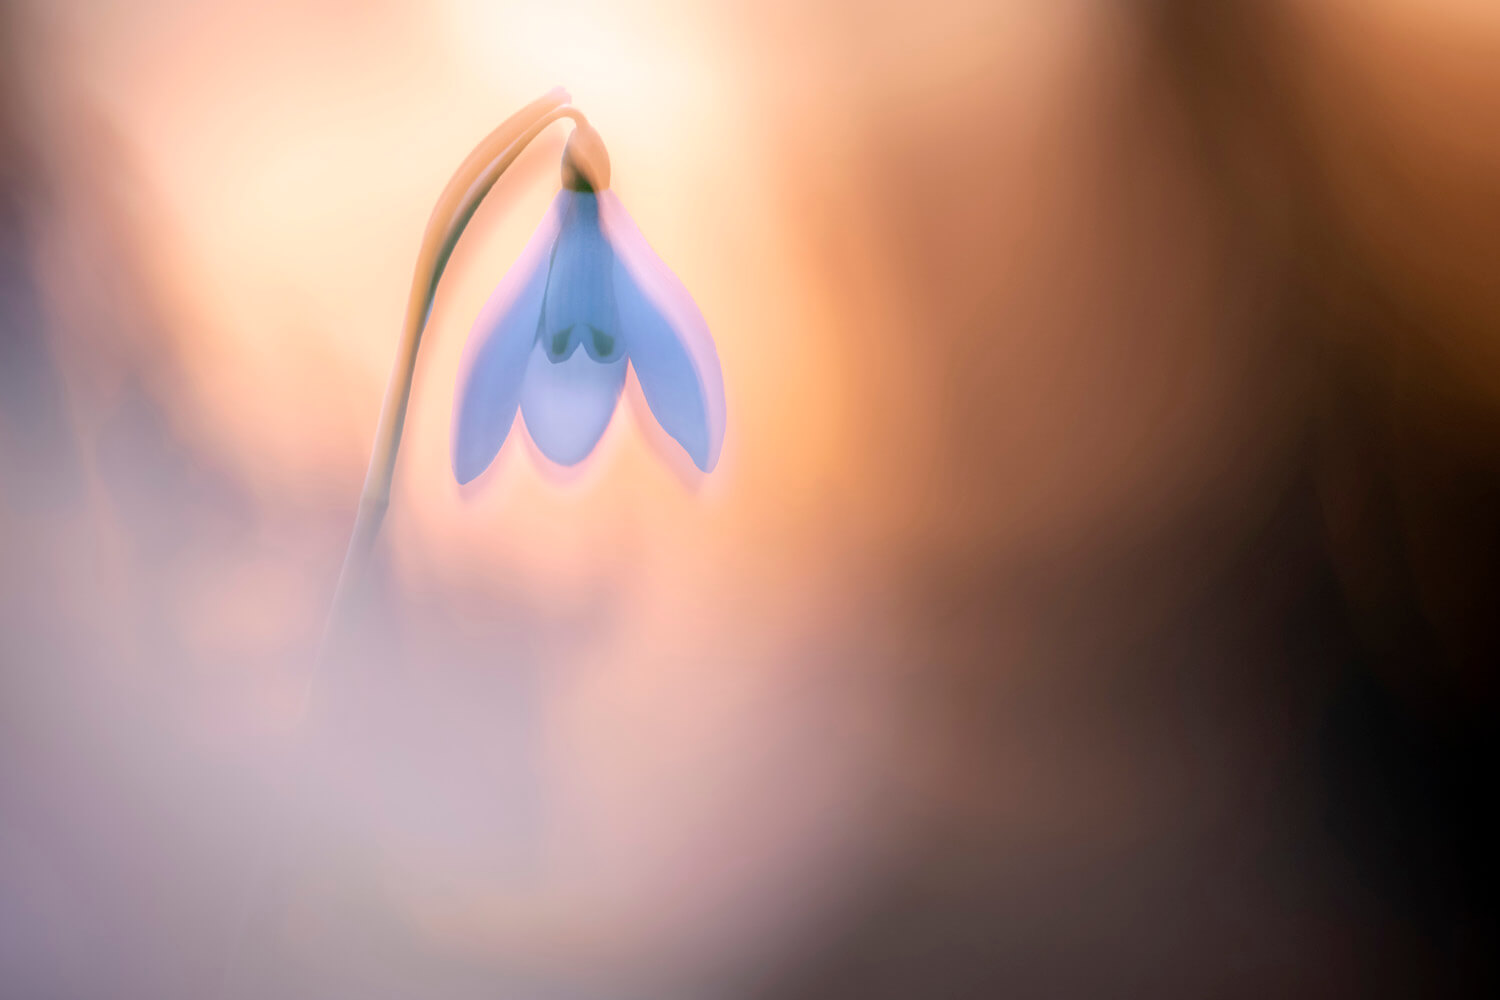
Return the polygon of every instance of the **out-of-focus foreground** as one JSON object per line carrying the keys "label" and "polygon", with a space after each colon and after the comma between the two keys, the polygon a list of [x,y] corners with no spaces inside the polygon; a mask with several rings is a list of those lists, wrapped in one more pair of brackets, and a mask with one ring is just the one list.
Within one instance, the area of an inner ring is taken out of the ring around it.
{"label": "out-of-focus foreground", "polygon": [[[730,2],[85,2],[31,1],[0,11],[0,996],[202,999],[238,954],[226,994],[243,997],[862,998],[1137,995],[1462,995],[1495,985],[1497,604],[1500,574],[1500,6],[1481,0]],[[567,85],[609,143],[617,191],[701,305],[718,342],[730,405],[724,461],[701,481],[659,461],[630,400],[581,474],[560,478],[515,435],[477,489],[459,491],[448,468],[448,416],[463,337],[555,189],[561,127],[522,157],[460,246],[432,317],[368,615],[353,651],[315,690],[331,722],[309,755],[298,716],[359,487],[422,225],[451,169],[499,119],[555,84]],[[273,892],[253,892],[268,842],[293,845]]]}

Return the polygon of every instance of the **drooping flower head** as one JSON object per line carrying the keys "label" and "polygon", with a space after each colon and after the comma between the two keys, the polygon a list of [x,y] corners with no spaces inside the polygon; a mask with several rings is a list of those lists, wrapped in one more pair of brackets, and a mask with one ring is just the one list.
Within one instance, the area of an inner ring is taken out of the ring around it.
{"label": "drooping flower head", "polygon": [[627,365],[634,369],[651,414],[702,471],[711,472],[718,461],[725,425],[724,390],[717,353],[703,317],[681,283],[653,251],[609,186],[609,159],[596,130],[581,124],[569,139],[563,158],[563,186],[520,258],[495,290],[471,333],[454,405],[453,468],[459,483],[469,483],[490,465],[509,433],[518,408],[536,445],[550,460],[566,467],[589,456],[609,424],[624,385]]}

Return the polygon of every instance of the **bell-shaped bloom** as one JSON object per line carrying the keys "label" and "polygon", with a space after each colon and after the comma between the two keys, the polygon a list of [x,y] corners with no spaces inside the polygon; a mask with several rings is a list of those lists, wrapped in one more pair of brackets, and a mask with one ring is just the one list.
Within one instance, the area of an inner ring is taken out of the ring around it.
{"label": "bell-shaped bloom", "polygon": [[624,385],[627,365],[632,366],[654,418],[704,473],[718,462],[725,426],[724,388],[717,353],[703,317],[684,287],[652,250],[613,192],[562,189],[541,225],[488,302],[470,336],[455,403],[452,467],[460,484],[470,482],[490,465],[509,433],[518,408],[538,449],[552,461],[568,467],[588,457],[610,422]]}

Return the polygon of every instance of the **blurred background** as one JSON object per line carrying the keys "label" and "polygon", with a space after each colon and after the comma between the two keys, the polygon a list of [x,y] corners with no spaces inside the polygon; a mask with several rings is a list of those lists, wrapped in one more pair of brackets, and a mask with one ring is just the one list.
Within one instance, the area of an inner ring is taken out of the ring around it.
{"label": "blurred background", "polygon": [[[1486,995],[1495,985],[1500,512],[1500,7],[1489,0],[954,0],[898,2],[12,0],[0,8],[0,993],[9,998],[789,998]],[[423,225],[451,170],[500,119],[560,83],[605,136],[620,197],[708,317],[723,362],[730,422],[719,470],[695,480],[659,459],[636,392],[580,474],[557,477],[518,429],[477,489],[458,490],[447,464],[453,387],[467,330],[552,198],[565,128],[544,136],[498,187],[457,250],[429,327],[367,616],[315,693],[323,721],[311,738],[301,708],[352,519]]]}

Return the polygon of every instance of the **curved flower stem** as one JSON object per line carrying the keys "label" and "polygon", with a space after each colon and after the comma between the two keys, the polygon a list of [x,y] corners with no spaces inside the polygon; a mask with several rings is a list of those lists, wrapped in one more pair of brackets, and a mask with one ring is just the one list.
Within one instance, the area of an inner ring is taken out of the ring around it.
{"label": "curved flower stem", "polygon": [[[387,507],[419,346],[440,278],[461,235],[489,191],[519,155],[545,128],[564,117],[586,124],[583,114],[567,105],[568,95],[559,88],[532,102],[504,122],[477,146],[449,181],[430,218],[416,264],[401,341],[385,395],[377,433],[349,547],[341,571],[315,667],[305,683],[301,707],[304,719],[309,711],[314,685],[330,652],[332,642],[357,593]],[[267,838],[231,937],[214,996],[232,997],[241,971],[241,951],[253,914],[273,872],[291,846]],[[286,807],[284,788],[277,797],[279,806]]]}
{"label": "curved flower stem", "polygon": [[585,115],[567,104],[567,93],[558,88],[515,114],[481,142],[455,173],[441,195],[429,221],[415,267],[402,336],[387,389],[352,535],[337,585],[319,657],[321,663],[363,577],[387,507],[421,339],[432,308],[438,283],[464,229],[489,191],[519,155],[544,129],[564,117],[586,125]]}

